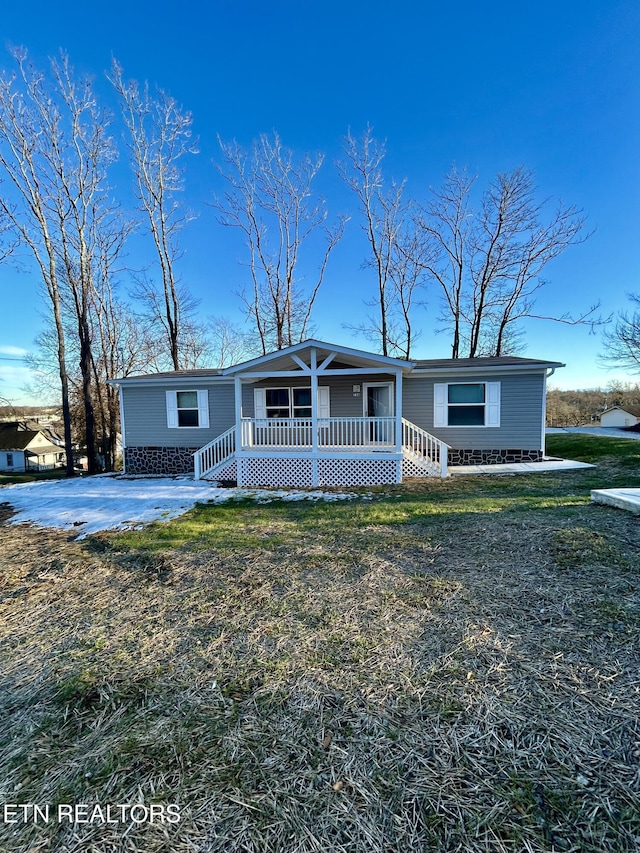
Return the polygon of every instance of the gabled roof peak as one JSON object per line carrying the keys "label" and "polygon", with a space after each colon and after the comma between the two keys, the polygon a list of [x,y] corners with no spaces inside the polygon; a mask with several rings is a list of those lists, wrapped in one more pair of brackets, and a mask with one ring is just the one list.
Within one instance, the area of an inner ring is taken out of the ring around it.
{"label": "gabled roof peak", "polygon": [[317,357],[320,362],[330,354],[338,355],[345,359],[351,358],[361,362],[363,361],[381,366],[387,366],[391,369],[411,370],[415,364],[406,360],[382,355],[367,351],[335,344],[312,338],[285,348],[271,352],[239,364],[228,367],[223,371],[225,375],[231,375],[248,371],[265,366],[271,362],[296,356],[307,351],[314,349],[318,351]]}

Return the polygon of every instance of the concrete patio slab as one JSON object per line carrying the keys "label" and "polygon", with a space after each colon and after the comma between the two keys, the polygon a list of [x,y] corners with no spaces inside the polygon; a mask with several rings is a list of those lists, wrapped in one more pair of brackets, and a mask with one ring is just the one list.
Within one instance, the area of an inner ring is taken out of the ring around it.
{"label": "concrete patio slab", "polygon": [[591,491],[591,499],[593,502],[623,509],[640,515],[640,489],[636,488],[613,488],[611,489],[600,489]]}
{"label": "concrete patio slab", "polygon": [[596,467],[589,463],[560,459],[545,459],[540,462],[492,464],[486,464],[459,466],[449,466],[448,470],[451,475],[468,475],[534,473],[551,472]]}

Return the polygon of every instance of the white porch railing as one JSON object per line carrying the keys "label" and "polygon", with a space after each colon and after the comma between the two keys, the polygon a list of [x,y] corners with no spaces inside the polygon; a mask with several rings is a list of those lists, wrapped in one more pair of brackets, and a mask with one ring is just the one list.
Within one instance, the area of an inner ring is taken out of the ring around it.
{"label": "white porch railing", "polygon": [[[364,417],[360,418],[317,418],[317,446],[319,451],[334,449],[362,450],[374,448],[395,448],[396,418],[387,417]],[[257,448],[279,448],[310,449],[313,445],[313,421],[309,418],[268,419],[242,418],[242,449]]]}
{"label": "white porch railing", "polygon": [[402,425],[403,434],[402,439],[403,451],[406,456],[423,465],[437,475],[443,477],[447,477],[448,450],[449,446],[445,443],[408,420],[402,418]]}
{"label": "white porch railing", "polygon": [[392,417],[363,417],[361,418],[331,418],[318,420],[318,443],[320,448],[368,448],[395,447],[396,419]]}
{"label": "white porch railing", "polygon": [[[396,418],[367,418],[317,418],[317,451],[330,458],[332,452],[371,454],[371,451],[382,450],[388,453],[396,450]],[[241,422],[242,451],[264,451],[268,458],[268,451],[292,451],[292,458],[301,459],[313,448],[313,422],[311,418],[271,419],[243,418]],[[402,418],[402,455],[427,474],[447,477],[448,445],[411,422]],[[236,431],[234,426],[194,453],[194,471],[196,480],[213,475],[235,456],[236,448]],[[376,458],[370,455],[362,458]],[[305,451],[302,456],[297,451]]]}
{"label": "white porch railing", "polygon": [[233,427],[217,437],[194,453],[194,471],[195,479],[198,480],[208,475],[222,463],[232,458],[235,451],[235,427]]}
{"label": "white porch railing", "polygon": [[267,418],[263,419],[249,418],[242,418],[242,449],[253,447],[296,448],[307,448],[312,446],[312,420],[308,418]]}

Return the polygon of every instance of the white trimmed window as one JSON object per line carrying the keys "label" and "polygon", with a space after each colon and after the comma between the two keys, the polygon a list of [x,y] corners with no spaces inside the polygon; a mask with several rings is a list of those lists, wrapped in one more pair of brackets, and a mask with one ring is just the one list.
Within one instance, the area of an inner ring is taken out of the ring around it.
{"label": "white trimmed window", "polygon": [[186,390],[184,391],[166,391],[167,428],[209,428],[208,390]]}
{"label": "white trimmed window", "polygon": [[6,455],[6,463],[7,467],[14,467],[14,457],[13,453],[7,452]]}
{"label": "white trimmed window", "polygon": [[[292,388],[254,388],[254,407],[256,419],[271,419],[312,418],[311,397],[311,387],[294,387]],[[318,387],[318,418],[329,418],[329,387]]]}
{"label": "white trimmed window", "polygon": [[500,427],[500,382],[481,382],[479,383],[434,383],[434,427]]}

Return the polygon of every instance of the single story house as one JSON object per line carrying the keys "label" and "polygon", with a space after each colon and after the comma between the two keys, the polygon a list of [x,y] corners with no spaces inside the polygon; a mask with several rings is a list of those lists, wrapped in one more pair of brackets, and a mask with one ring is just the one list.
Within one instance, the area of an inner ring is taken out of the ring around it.
{"label": "single story house", "polygon": [[635,407],[631,406],[624,408],[618,406],[614,406],[604,411],[600,417],[600,425],[603,427],[627,427],[637,425],[640,421],[640,407]]}
{"label": "single story house", "polygon": [[7,472],[18,472],[51,470],[63,466],[65,457],[64,449],[52,443],[51,438],[41,430],[28,428],[24,425],[19,423],[0,424],[0,471]]}
{"label": "single story house", "polygon": [[195,477],[235,481],[240,486],[368,485],[400,482],[407,477],[446,476],[448,464],[540,461],[544,456],[546,379],[561,363],[516,357],[420,360],[409,361],[315,340],[310,340],[227,368],[177,371],[112,380],[120,392],[124,468],[127,473],[148,474],[194,473]]}

